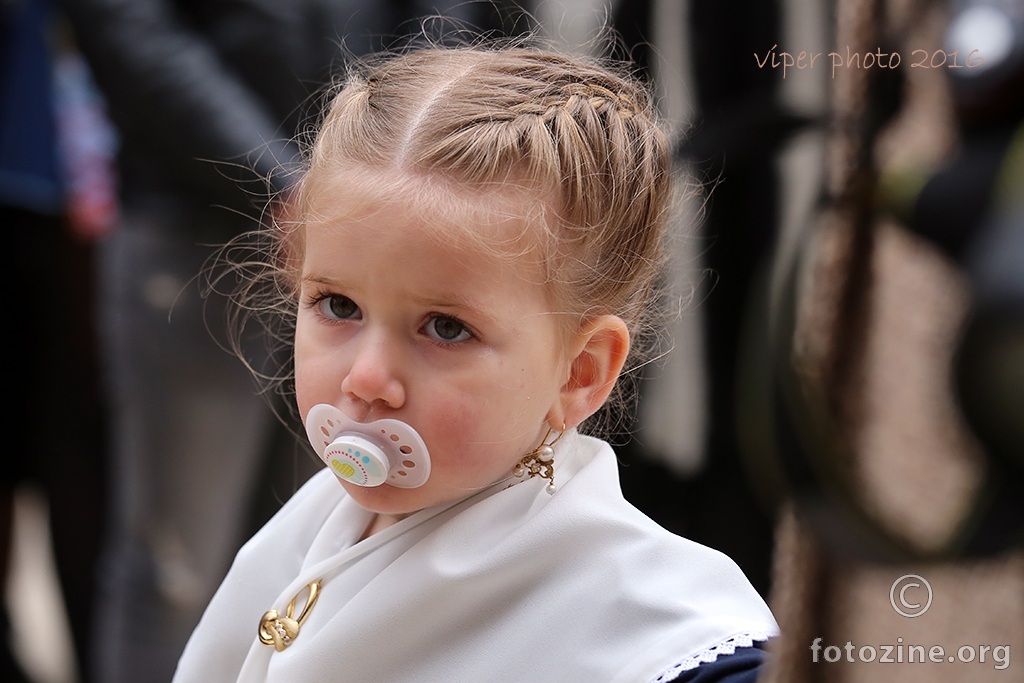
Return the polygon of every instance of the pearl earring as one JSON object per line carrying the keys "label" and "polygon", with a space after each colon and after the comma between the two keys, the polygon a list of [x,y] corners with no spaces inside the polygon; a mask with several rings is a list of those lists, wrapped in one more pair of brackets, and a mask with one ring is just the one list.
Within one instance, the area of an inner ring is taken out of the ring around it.
{"label": "pearl earring", "polygon": [[552,496],[555,492],[553,459],[554,455],[554,446],[565,432],[565,426],[563,422],[562,429],[552,441],[547,441],[553,430],[549,428],[540,446],[525,455],[513,468],[512,474],[516,477],[522,479],[538,475],[549,480],[546,490]]}

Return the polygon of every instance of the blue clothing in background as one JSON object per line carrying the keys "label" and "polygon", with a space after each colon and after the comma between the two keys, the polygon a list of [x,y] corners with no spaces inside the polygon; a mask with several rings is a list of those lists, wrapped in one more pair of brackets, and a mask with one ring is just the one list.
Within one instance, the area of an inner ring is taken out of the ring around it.
{"label": "blue clothing in background", "polygon": [[0,12],[0,204],[52,215],[62,211],[64,194],[57,148],[57,140],[52,88],[52,61],[46,33],[52,13],[48,0],[22,0],[4,3]]}

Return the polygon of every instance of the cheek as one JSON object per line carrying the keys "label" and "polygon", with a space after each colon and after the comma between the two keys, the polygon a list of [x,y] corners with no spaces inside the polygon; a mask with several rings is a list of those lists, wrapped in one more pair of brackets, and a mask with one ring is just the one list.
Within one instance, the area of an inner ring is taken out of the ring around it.
{"label": "cheek", "polygon": [[436,463],[440,471],[445,473],[452,483],[465,486],[480,485],[481,481],[489,481],[512,467],[529,449],[544,417],[539,396],[523,404],[524,394],[508,390],[506,384],[500,388],[492,385],[479,391],[451,392],[437,392],[431,402],[430,414],[422,423],[430,426],[430,435],[438,453]]}
{"label": "cheek", "polygon": [[305,423],[305,416],[318,401],[313,397],[318,393],[312,383],[308,381],[307,375],[299,371],[299,365],[296,363],[295,386],[295,397],[300,417]]}
{"label": "cheek", "polygon": [[471,400],[466,396],[436,387],[432,390],[427,412],[420,419],[425,428],[429,430],[439,442],[445,444],[447,451],[474,438],[477,430],[481,428],[482,413],[484,409],[482,400]]}
{"label": "cheek", "polygon": [[312,376],[309,370],[309,364],[308,357],[304,351],[298,332],[295,339],[293,356],[294,368],[294,385],[296,400],[300,413],[301,420],[305,421],[305,416],[310,408],[309,401],[311,386],[310,380]]}
{"label": "cheek", "polygon": [[340,391],[340,380],[337,375],[338,369],[333,367],[339,361],[341,354],[337,353],[332,354],[323,352],[315,339],[305,329],[300,316],[296,329],[294,351],[295,379],[296,400],[302,419],[315,404],[335,402]]}
{"label": "cheek", "polygon": [[422,424],[429,425],[430,439],[437,451],[437,467],[452,474],[457,479],[477,473],[490,471],[494,468],[492,460],[502,460],[501,452],[506,448],[508,419],[499,419],[494,397],[486,393],[469,392],[467,393],[438,391],[431,400],[429,415],[425,415]]}

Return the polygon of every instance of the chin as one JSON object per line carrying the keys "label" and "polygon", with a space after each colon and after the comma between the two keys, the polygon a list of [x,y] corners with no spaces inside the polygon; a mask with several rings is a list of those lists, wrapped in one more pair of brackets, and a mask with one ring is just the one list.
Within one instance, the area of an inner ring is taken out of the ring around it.
{"label": "chin", "polygon": [[386,484],[376,487],[364,487],[349,483],[338,477],[339,482],[353,499],[357,503],[362,507],[374,513],[391,515],[408,515],[442,501],[435,502],[425,499],[420,490],[396,487]]}

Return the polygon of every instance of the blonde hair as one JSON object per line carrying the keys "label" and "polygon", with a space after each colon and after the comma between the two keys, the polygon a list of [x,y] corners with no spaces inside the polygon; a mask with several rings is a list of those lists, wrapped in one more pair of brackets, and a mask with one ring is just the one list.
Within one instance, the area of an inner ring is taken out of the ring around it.
{"label": "blonde hair", "polygon": [[[401,55],[379,58],[355,68],[331,95],[329,107],[308,155],[308,168],[297,189],[298,227],[311,219],[310,208],[323,180],[351,166],[404,171],[464,187],[526,186],[550,198],[550,215],[538,222],[539,244],[556,300],[578,327],[589,317],[611,313],[624,319],[634,339],[640,338],[655,292],[671,194],[671,153],[648,91],[640,81],[598,63],[541,49],[521,47],[418,48]],[[302,262],[301,230],[285,225],[275,232],[276,293],[290,299],[294,311],[295,282]],[[634,344],[633,359],[642,350]]]}

